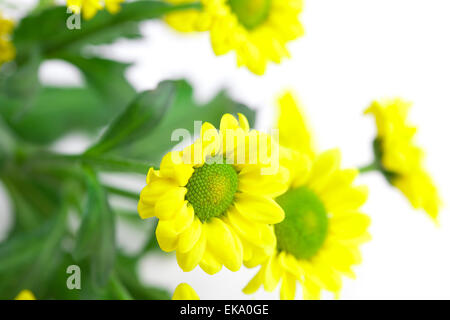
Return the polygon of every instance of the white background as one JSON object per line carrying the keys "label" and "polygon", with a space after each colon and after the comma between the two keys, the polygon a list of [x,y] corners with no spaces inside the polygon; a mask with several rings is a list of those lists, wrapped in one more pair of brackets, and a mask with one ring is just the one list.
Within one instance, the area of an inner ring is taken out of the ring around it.
{"label": "white background", "polygon": [[[126,76],[140,90],[154,88],[159,81],[169,78],[188,78],[194,86],[197,99],[204,101],[209,99],[224,86],[233,97],[259,111],[258,129],[270,129],[275,99],[280,90],[292,88],[301,100],[313,131],[319,151],[337,147],[342,149],[344,166],[358,166],[366,164],[371,160],[371,143],[375,133],[373,120],[361,114],[373,99],[400,96],[414,102],[410,119],[419,126],[418,140],[427,152],[427,166],[439,187],[444,203],[448,203],[450,183],[449,165],[450,51],[450,2],[446,0],[305,0],[305,8],[301,18],[306,30],[306,36],[290,44],[292,58],[279,65],[272,65],[263,77],[254,76],[245,69],[236,69],[234,56],[215,57],[210,47],[208,34],[191,35],[177,34],[160,22],[148,22],[141,27],[146,39],[142,41],[122,41],[114,46],[100,49],[108,56],[135,63]],[[376,173],[361,177],[360,182],[370,186],[370,197],[363,210],[372,217],[371,233],[374,240],[363,246],[363,264],[356,268],[357,280],[345,280],[341,299],[450,299],[450,217],[446,207],[441,211],[439,228],[422,212],[413,210],[403,196],[391,187]],[[160,285],[172,290],[181,282],[188,282],[203,299],[217,299],[278,298],[278,292],[268,293],[261,291],[249,298],[240,291],[257,271],[244,269],[236,273],[225,270],[214,276],[205,275],[200,268],[185,274],[178,267],[174,256],[154,254],[146,257],[141,266],[143,280],[149,284]],[[77,73],[60,62],[45,63],[40,75],[44,81],[56,84],[76,83],[82,81]],[[127,227],[120,227],[118,236],[122,245],[128,248],[135,248],[140,237]],[[56,148],[69,151],[81,150],[86,143],[80,136],[74,135],[57,144]],[[126,181],[130,188],[139,190],[145,182],[138,178]],[[0,194],[2,212],[10,207]],[[107,177],[111,181],[122,184],[124,179]],[[14,1],[28,3],[34,1]]]}

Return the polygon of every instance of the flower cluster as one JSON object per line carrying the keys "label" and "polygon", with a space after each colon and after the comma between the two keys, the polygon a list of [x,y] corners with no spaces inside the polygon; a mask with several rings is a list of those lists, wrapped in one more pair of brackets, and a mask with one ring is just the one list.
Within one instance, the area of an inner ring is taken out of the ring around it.
{"label": "flower cluster", "polygon": [[[304,31],[299,19],[303,6],[303,0],[202,0],[202,8],[170,13],[165,20],[175,29],[182,32],[203,31],[209,31],[210,33],[212,47],[216,55],[222,55],[235,50],[238,66],[246,66],[249,70],[258,75],[264,75],[268,62],[280,63],[282,59],[290,56],[287,47],[287,43],[302,36]],[[199,2],[195,0],[165,0],[174,4]]]}
{"label": "flower cluster", "polygon": [[14,25],[13,21],[10,20],[3,17],[0,11],[0,67],[4,63],[13,60],[15,57],[15,49],[13,45],[10,40],[10,36],[12,32]]}
{"label": "flower cluster", "polygon": [[111,14],[117,13],[120,9],[120,4],[126,0],[67,0],[67,5],[74,13],[78,13],[82,12],[84,18],[89,19],[93,18],[99,10],[103,10],[105,7]]}

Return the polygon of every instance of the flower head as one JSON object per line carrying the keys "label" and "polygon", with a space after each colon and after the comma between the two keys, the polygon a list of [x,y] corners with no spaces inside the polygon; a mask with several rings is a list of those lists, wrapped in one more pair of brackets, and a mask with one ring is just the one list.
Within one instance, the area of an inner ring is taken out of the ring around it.
{"label": "flower head", "polygon": [[22,290],[17,296],[15,299],[16,300],[36,300],[36,299],[33,293],[29,290]]}
{"label": "flower head", "polygon": [[[260,75],[264,74],[268,62],[280,63],[282,59],[289,56],[287,43],[303,35],[304,31],[298,17],[302,10],[303,5],[302,0],[202,0],[203,8],[200,10],[192,9],[169,14],[166,20],[171,26],[180,31],[204,31],[209,30],[213,49],[216,55],[222,55],[232,51],[236,52],[238,66],[245,66],[254,73]],[[192,3],[198,1],[192,0],[165,0],[172,3]]]}
{"label": "flower head", "polygon": [[91,19],[96,15],[99,10],[103,10],[105,7],[109,12],[113,14],[117,13],[120,9],[120,4],[126,0],[67,0],[67,5],[73,12],[78,13],[82,12],[85,19]]}
{"label": "flower head", "polygon": [[431,178],[424,168],[424,153],[422,149],[415,144],[415,137],[417,128],[408,123],[407,118],[409,109],[412,104],[400,99],[393,99],[391,100],[376,101],[364,112],[367,114],[372,114],[375,118],[378,133],[374,143],[374,150],[376,158],[376,164],[390,183],[401,191],[408,199],[415,209],[424,209],[432,218],[437,218],[439,210],[440,202],[438,192]]}
{"label": "flower head", "polygon": [[[142,190],[138,210],[142,219],[155,216],[159,219],[156,236],[161,249],[167,252],[175,251],[179,266],[185,271],[192,271],[198,264],[206,273],[213,274],[219,271],[223,265],[233,271],[239,270],[244,260],[256,259],[257,255],[269,252],[273,246],[275,240],[270,225],[282,221],[284,217],[283,211],[273,198],[284,192],[286,188],[283,170],[269,170],[275,160],[271,160],[276,148],[269,136],[250,129],[247,120],[243,115],[239,115],[239,121],[229,114],[222,116],[219,132],[209,123],[203,124],[199,139],[182,151],[170,152],[162,160],[159,170],[150,169],[147,179],[147,186]],[[265,159],[265,153],[259,150],[268,150],[269,159]],[[262,148],[267,142],[268,148]]]}
{"label": "flower head", "polygon": [[[284,146],[289,145],[292,149],[286,149],[284,153],[284,162],[290,173],[288,191],[275,199],[285,212],[285,219],[274,226],[276,244],[270,256],[262,265],[259,271],[243,291],[248,294],[255,292],[262,285],[266,291],[273,291],[281,280],[281,299],[294,299],[297,280],[303,288],[303,297],[307,299],[319,299],[322,288],[338,295],[342,285],[342,275],[354,277],[352,266],[361,262],[359,245],[370,238],[367,230],[369,223],[369,217],[359,211],[366,199],[368,193],[365,187],[353,185],[358,173],[357,169],[340,169],[340,152],[336,149],[317,155],[312,148],[303,118],[296,106],[292,94],[288,93],[280,99],[280,109],[281,113],[278,124],[280,131],[280,144]],[[294,131],[292,125],[294,120],[300,130]],[[282,131],[286,133],[290,131],[290,135],[284,135]]]}
{"label": "flower head", "polygon": [[180,283],[175,290],[173,295],[172,300],[200,300],[199,296],[197,294],[193,288],[186,283]]}
{"label": "flower head", "polygon": [[4,63],[13,60],[15,57],[15,49],[13,45],[10,40],[10,35],[12,32],[15,24],[11,20],[4,18],[0,11],[0,67]]}

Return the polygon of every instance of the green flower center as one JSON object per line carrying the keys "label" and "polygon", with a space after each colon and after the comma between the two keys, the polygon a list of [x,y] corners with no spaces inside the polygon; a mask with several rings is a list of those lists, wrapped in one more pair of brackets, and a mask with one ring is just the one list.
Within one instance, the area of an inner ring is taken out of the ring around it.
{"label": "green flower center", "polygon": [[186,187],[187,189],[186,199],[193,206],[195,213],[203,223],[211,218],[222,216],[227,210],[233,202],[235,194],[238,188],[238,174],[232,165],[228,164],[206,164],[206,163],[195,170]]}
{"label": "green flower center", "polygon": [[247,28],[245,29],[251,30],[257,27],[267,20],[270,12],[271,4],[272,0],[228,0],[229,5],[241,24]]}
{"label": "green flower center", "polygon": [[290,190],[276,199],[279,204],[285,211],[285,219],[280,223],[275,225],[275,231],[278,250],[287,252],[293,255],[298,259],[310,259],[320,250],[326,238],[328,227],[328,218],[326,210],[322,202],[315,193],[306,187],[299,188]]}

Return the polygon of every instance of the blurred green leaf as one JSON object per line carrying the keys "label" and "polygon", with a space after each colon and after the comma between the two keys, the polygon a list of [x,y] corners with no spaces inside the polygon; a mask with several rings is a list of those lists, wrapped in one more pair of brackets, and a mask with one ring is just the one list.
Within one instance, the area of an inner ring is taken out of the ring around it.
{"label": "blurred green leaf", "polygon": [[125,77],[125,71],[131,65],[128,64],[102,58],[94,57],[87,58],[74,54],[64,54],[58,57],[63,59],[79,68],[84,75],[88,86],[96,90],[102,99],[103,102],[107,105],[112,119],[117,114],[116,110],[122,111],[136,96],[136,91],[127,80]]}
{"label": "blurred green leaf", "polygon": [[225,92],[221,92],[207,104],[201,105],[196,102],[193,97],[193,89],[189,83],[184,80],[170,81],[176,86],[174,99],[164,116],[152,132],[134,143],[125,146],[116,152],[119,154],[131,158],[149,161],[155,163],[159,163],[161,157],[179,142],[170,140],[173,131],[180,128],[186,129],[192,134],[194,134],[194,121],[210,122],[217,127],[219,126],[221,117],[226,113],[236,114],[241,113],[247,117],[251,126],[253,126],[255,121],[255,112],[247,107],[230,99]]}
{"label": "blurred green leaf", "polygon": [[64,209],[55,214],[53,219],[48,221],[32,232],[24,232],[18,235],[6,242],[0,244],[0,298],[13,298],[10,293],[17,293],[25,288],[32,290],[34,292],[40,292],[45,289],[46,282],[51,278],[53,271],[60,262],[61,254],[61,242],[66,230],[66,221],[67,211]]}
{"label": "blurred green leaf", "polygon": [[139,278],[137,271],[138,271],[138,262],[139,260],[135,257],[128,256],[121,254],[118,257],[118,261],[117,265],[116,270],[118,277],[130,293],[134,299],[141,300],[170,300],[171,296],[166,290],[158,287],[150,286],[142,284],[142,282]]}
{"label": "blurred green leaf", "polygon": [[134,141],[150,134],[171,104],[175,93],[175,85],[171,82],[161,82],[155,90],[150,91],[146,91],[140,94],[126,109],[109,127],[97,143],[87,151],[87,154],[99,154],[104,153],[112,149],[125,144],[129,144]]}
{"label": "blurred green leaf", "polygon": [[84,212],[81,225],[77,237],[77,242],[74,252],[74,256],[77,261],[87,258],[90,260],[91,278],[94,284],[99,287],[105,286],[108,281],[114,266],[115,258],[115,221],[114,216],[110,208],[105,194],[95,174],[90,168],[85,168],[88,198],[85,212]]}
{"label": "blurred green leaf", "polygon": [[19,54],[18,58],[20,62],[29,50],[30,52],[38,43],[45,57],[51,57],[56,55],[62,51],[78,51],[87,45],[112,43],[120,38],[135,38],[140,37],[138,26],[139,22],[146,20],[160,17],[167,13],[181,8],[191,7],[194,5],[174,6],[162,1],[138,1],[129,3],[122,3],[120,11],[116,14],[111,14],[104,10],[100,11],[93,19],[87,20],[82,20],[80,29],[69,30],[66,25],[66,21],[72,13],[68,14],[66,6],[53,7],[22,19],[14,34],[13,40]]}

